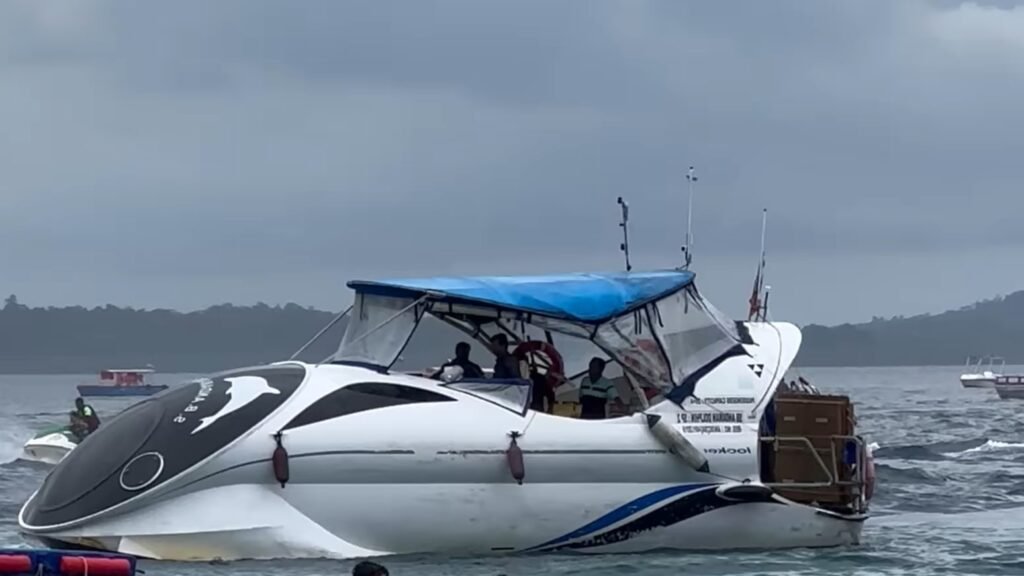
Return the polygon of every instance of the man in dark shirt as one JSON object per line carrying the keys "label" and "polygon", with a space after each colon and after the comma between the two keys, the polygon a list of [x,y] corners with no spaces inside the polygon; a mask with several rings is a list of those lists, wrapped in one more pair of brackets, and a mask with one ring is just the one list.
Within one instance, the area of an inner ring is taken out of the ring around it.
{"label": "man in dark shirt", "polygon": [[462,378],[484,378],[484,374],[481,367],[469,359],[471,348],[470,344],[466,342],[459,342],[455,348],[455,357],[442,365],[440,369],[430,377],[435,379],[439,378],[446,368],[453,366],[457,366],[463,369]]}
{"label": "man in dark shirt", "polygon": [[83,398],[79,397],[75,399],[75,409],[71,413],[71,427],[72,431],[80,440],[95,431],[100,426],[100,421],[94,409],[85,403]]}
{"label": "man in dark shirt", "polygon": [[509,342],[507,336],[501,332],[491,337],[490,342],[492,350],[496,357],[494,368],[493,378],[498,379],[522,379],[523,377],[520,371],[518,360],[508,350]]}

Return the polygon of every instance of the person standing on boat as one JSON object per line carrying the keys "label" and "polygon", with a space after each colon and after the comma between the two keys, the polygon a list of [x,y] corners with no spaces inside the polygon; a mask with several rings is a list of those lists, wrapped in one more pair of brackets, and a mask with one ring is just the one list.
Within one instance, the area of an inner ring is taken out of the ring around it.
{"label": "person standing on boat", "polygon": [[613,383],[603,375],[606,364],[604,359],[594,356],[590,361],[588,369],[588,375],[582,379],[580,389],[580,404],[581,410],[580,419],[605,419],[607,415],[607,404],[618,397],[617,391]]}
{"label": "person standing on boat", "polygon": [[509,342],[507,336],[501,332],[491,337],[490,342],[492,350],[496,357],[493,375],[493,379],[521,379],[523,378],[518,359],[508,351]]}
{"label": "person standing on boat", "polygon": [[530,377],[532,389],[531,394],[531,409],[540,412],[553,413],[556,400],[556,396],[555,391],[546,375],[542,374],[535,368],[530,370]]}

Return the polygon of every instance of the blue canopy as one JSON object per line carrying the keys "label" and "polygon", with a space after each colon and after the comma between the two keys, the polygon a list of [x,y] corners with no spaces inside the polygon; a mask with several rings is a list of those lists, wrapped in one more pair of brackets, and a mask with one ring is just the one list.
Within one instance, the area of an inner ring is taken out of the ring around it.
{"label": "blue canopy", "polygon": [[417,298],[433,292],[442,296],[437,300],[468,303],[481,303],[501,308],[590,323],[597,323],[615,317],[684,288],[692,283],[695,275],[690,271],[669,270],[650,272],[587,273],[543,276],[485,277],[442,277],[418,279],[400,279],[381,281],[352,281],[347,284],[358,293]]}

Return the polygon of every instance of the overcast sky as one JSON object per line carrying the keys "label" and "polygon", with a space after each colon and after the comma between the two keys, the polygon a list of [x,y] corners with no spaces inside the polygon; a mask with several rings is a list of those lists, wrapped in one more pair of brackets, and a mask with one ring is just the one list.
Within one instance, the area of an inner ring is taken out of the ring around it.
{"label": "overcast sky", "polygon": [[635,268],[676,265],[686,221],[686,167],[697,166],[694,267],[703,293],[723,310],[742,316],[757,262],[762,207],[769,209],[768,280],[776,319],[831,323],[940,311],[1024,287],[1024,8],[1007,3],[906,0],[823,2],[461,1],[178,1],[171,2],[8,0],[0,4],[0,287],[30,305],[105,304],[194,309],[221,302],[296,302],[338,310],[348,302],[346,280],[403,275],[532,273],[620,269],[617,197],[630,201]]}

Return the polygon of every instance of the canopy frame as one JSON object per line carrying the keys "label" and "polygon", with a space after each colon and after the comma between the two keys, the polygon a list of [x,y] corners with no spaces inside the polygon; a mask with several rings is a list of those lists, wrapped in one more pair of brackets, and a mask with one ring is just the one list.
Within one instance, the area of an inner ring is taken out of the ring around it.
{"label": "canopy frame", "polygon": [[[350,282],[357,294],[357,305],[362,307],[377,300],[389,301],[380,311],[402,308],[372,328],[362,327],[362,333],[351,342],[361,342],[411,309],[414,315],[405,319],[404,338],[400,332],[383,337],[388,346],[376,367],[384,372],[390,369],[408,344],[424,315],[429,314],[489,347],[490,333],[483,328],[492,323],[514,343],[525,341],[502,321],[538,327],[549,336],[553,332],[590,341],[624,369],[635,393],[646,400],[640,383],[651,385],[678,405],[692,395],[698,381],[727,358],[748,353],[742,344],[750,344],[748,333],[718,318],[718,313],[697,291],[691,272],[655,273],[653,286],[644,285],[646,278],[641,272],[637,291],[628,276],[527,277],[523,279],[430,279],[418,281]],[[347,358],[345,349],[348,333],[332,360],[337,363],[364,365],[368,362]],[[597,290],[593,300],[572,293],[581,287]],[[668,306],[675,323],[669,332],[661,306]],[[533,299],[527,285],[534,280],[541,295]],[[570,278],[562,294],[553,286],[563,278]],[[699,313],[694,325],[676,317]],[[665,338],[675,336],[675,358]],[[451,291],[431,286],[431,282],[455,286]],[[698,360],[687,368],[690,352]],[[535,303],[532,309],[523,303]],[[353,330],[351,321],[346,331]]]}

